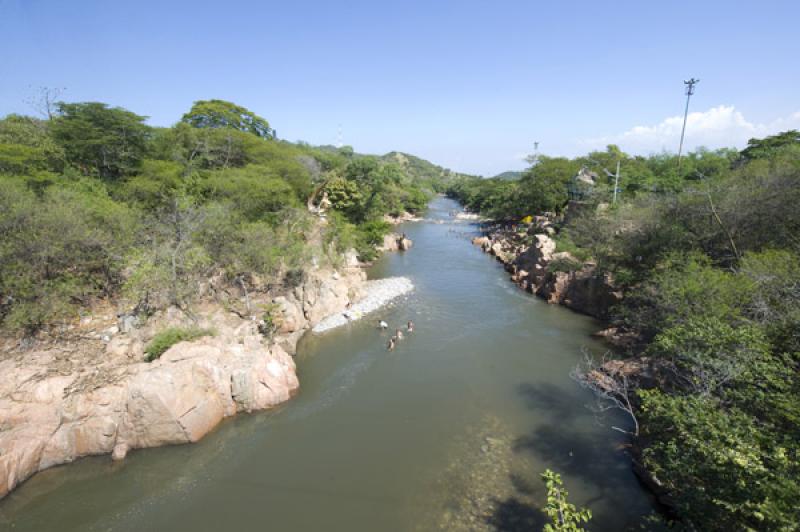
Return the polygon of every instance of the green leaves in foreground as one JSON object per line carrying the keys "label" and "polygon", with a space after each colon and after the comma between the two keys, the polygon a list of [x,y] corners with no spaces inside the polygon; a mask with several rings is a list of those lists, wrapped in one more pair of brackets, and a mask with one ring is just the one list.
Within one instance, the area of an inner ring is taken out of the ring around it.
{"label": "green leaves in foreground", "polygon": [[214,330],[194,327],[182,328],[184,327],[171,327],[161,331],[155,335],[145,349],[146,357],[146,361],[151,362],[157,359],[172,346],[183,341],[190,341],[205,336],[213,336],[217,333]]}
{"label": "green leaves in foreground", "polygon": [[559,474],[548,469],[541,475],[547,489],[547,500],[543,512],[552,520],[552,524],[546,524],[543,530],[547,532],[564,531],[578,532],[586,530],[580,524],[588,523],[592,516],[591,511],[587,509],[578,509],[572,504],[567,501],[568,493],[564,487]]}

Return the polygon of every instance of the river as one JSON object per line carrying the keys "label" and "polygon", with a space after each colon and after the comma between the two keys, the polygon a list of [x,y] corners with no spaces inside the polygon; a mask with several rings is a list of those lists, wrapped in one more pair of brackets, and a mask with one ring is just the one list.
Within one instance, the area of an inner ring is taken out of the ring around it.
{"label": "river", "polygon": [[592,530],[622,530],[636,525],[653,508],[621,449],[625,438],[608,426],[626,422],[618,417],[598,419],[588,407],[593,398],[568,377],[584,350],[597,354],[604,348],[589,335],[600,327],[596,321],[530,296],[511,284],[501,266],[468,242],[477,227],[453,221],[447,213],[458,205],[441,197],[432,202],[427,221],[407,224],[402,228],[415,243],[407,253],[387,254],[370,269],[370,277],[407,276],[416,284],[416,291],[376,314],[395,327],[413,319],[417,329],[392,352],[385,350],[387,335],[377,331],[372,318],[320,335],[306,334],[297,353],[301,393],[279,409],[231,418],[198,444],[135,451],[118,464],[106,456],[89,458],[39,473],[0,503],[0,529],[19,531],[106,531],[318,530],[335,531],[448,530],[540,530],[544,489],[538,476],[548,467],[561,474],[572,502],[593,510]]}

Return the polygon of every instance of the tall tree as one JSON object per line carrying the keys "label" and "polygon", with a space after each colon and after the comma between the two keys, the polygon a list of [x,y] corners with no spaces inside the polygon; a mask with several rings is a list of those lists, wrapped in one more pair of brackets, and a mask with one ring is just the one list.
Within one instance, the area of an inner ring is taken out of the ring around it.
{"label": "tall tree", "polygon": [[122,108],[110,108],[106,104],[97,102],[71,103],[59,102],[58,107],[58,116],[52,121],[51,132],[54,139],[64,150],[67,162],[77,167],[85,174],[94,174],[107,178],[117,178],[134,173],[139,167],[144,156],[150,129],[144,123],[145,118]]}
{"label": "tall tree", "polygon": [[268,121],[245,108],[228,101],[214,99],[210,100],[203,100],[195,102],[190,111],[182,116],[182,121],[194,127],[201,128],[230,128],[253,134],[259,137],[270,139],[275,138],[275,131],[271,129]]}

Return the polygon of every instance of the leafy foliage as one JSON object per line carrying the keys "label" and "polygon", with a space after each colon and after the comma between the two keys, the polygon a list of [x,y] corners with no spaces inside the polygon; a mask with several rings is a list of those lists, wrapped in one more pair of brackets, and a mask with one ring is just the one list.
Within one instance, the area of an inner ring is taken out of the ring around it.
{"label": "leafy foliage", "polygon": [[161,331],[154,336],[145,348],[146,361],[151,362],[157,359],[171,347],[176,344],[183,341],[191,341],[204,336],[213,336],[217,333],[211,329],[205,329],[194,327],[187,328],[177,327],[171,327]]}
{"label": "leafy foliage", "polygon": [[58,117],[51,122],[50,129],[54,141],[63,148],[68,163],[78,168],[86,175],[96,175],[106,178],[119,178],[133,173],[138,169],[145,154],[149,129],[144,123],[145,118],[121,108],[110,108],[105,104],[96,102],[78,103],[62,103],[58,104]]}
{"label": "leafy foliage", "polygon": [[589,509],[578,509],[567,500],[568,493],[564,487],[560,475],[548,469],[541,475],[547,490],[547,497],[544,512],[552,522],[545,525],[543,530],[549,532],[563,531],[578,532],[585,531],[581,524],[590,522],[592,515]]}
{"label": "leafy foliage", "polygon": [[182,117],[182,121],[196,128],[230,128],[255,135],[264,138],[274,138],[275,134],[265,119],[258,116],[246,109],[233,103],[222,100],[213,99],[211,100],[203,100],[195,102],[190,111]]}
{"label": "leafy foliage", "polygon": [[[373,259],[387,227],[382,216],[423,210],[433,190],[448,172],[411,156],[399,159],[366,156],[342,149],[278,141],[266,120],[231,102],[212,100],[197,102],[178,124],[169,128],[149,128],[140,115],[98,102],[59,103],[51,120],[10,115],[0,120],[0,323],[2,330],[33,334],[40,330],[68,326],[84,309],[106,298],[146,313],[169,305],[187,306],[208,291],[209,278],[220,278],[239,287],[252,280],[265,290],[287,290],[303,280],[307,262],[312,259],[339,265],[343,252],[355,248],[364,259]],[[313,200],[314,192],[325,188],[334,202],[325,226],[305,208]]]}

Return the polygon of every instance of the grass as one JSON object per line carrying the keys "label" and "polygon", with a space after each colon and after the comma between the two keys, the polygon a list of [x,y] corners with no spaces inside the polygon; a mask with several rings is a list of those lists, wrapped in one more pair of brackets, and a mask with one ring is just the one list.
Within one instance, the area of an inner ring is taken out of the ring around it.
{"label": "grass", "polygon": [[556,252],[568,252],[580,261],[584,262],[590,259],[591,255],[588,250],[578,247],[569,236],[566,231],[562,230],[554,239],[556,243]]}
{"label": "grass", "polygon": [[151,362],[157,359],[172,346],[182,341],[190,341],[205,336],[213,336],[217,333],[211,329],[206,329],[195,327],[170,327],[159,332],[152,338],[145,349],[146,361]]}

